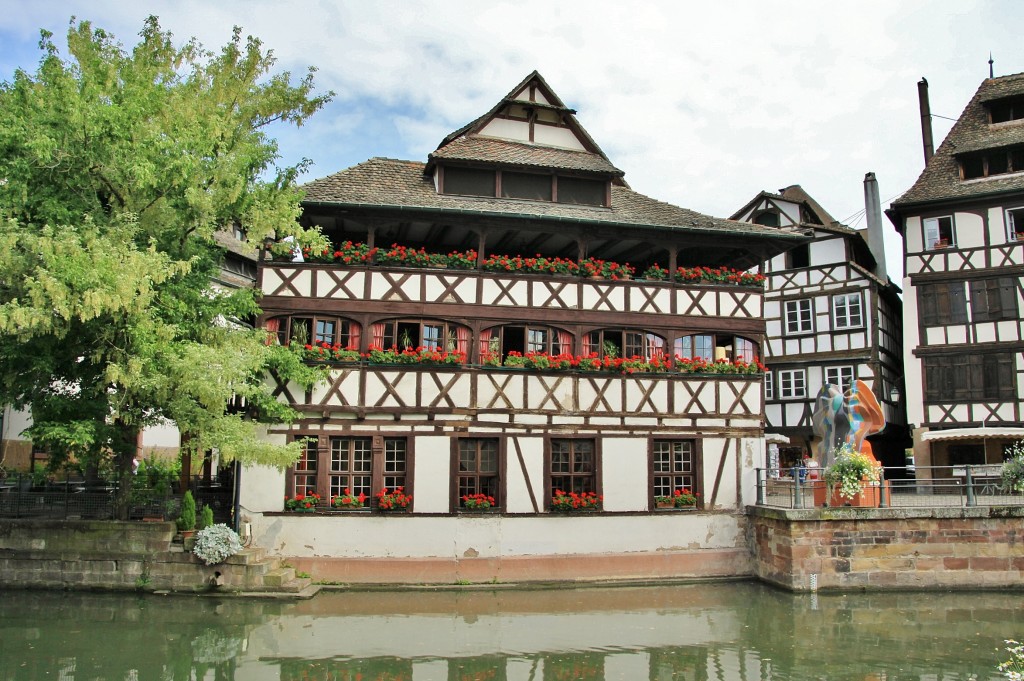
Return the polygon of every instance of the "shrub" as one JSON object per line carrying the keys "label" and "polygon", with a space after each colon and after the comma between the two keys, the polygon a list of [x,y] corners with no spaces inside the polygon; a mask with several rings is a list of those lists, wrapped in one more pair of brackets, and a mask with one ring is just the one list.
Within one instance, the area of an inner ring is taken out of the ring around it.
{"label": "shrub", "polygon": [[224,524],[214,524],[199,531],[193,553],[208,565],[212,565],[222,562],[229,557],[240,552],[243,548],[240,538],[236,532]]}
{"label": "shrub", "polygon": [[200,530],[204,529],[213,525],[214,524],[214,520],[212,507],[204,504],[197,527]]}
{"label": "shrub", "polygon": [[177,520],[177,526],[180,531],[190,531],[195,529],[196,525],[196,505],[191,491],[186,491],[182,500],[179,518]]}

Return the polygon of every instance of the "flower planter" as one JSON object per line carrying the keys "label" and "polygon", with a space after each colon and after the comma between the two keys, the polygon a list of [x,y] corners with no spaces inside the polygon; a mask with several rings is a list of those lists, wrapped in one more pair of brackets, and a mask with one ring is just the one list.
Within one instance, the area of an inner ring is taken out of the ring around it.
{"label": "flower planter", "polygon": [[878,484],[862,483],[860,493],[852,498],[842,496],[840,486],[835,484],[831,491],[828,506],[835,507],[847,506],[854,507],[879,507],[879,493],[880,487]]}

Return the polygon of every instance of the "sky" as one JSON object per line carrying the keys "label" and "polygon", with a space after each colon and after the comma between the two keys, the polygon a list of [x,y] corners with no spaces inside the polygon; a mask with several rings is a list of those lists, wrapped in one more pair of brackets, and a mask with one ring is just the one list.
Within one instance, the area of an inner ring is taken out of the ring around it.
{"label": "sky", "polygon": [[[718,217],[729,217],[759,192],[799,184],[843,224],[863,229],[863,177],[876,172],[884,208],[911,186],[924,166],[916,82],[928,78],[936,147],[988,73],[991,52],[996,76],[1024,72],[1024,51],[1019,48],[1024,6],[1019,0],[890,0],[785,2],[768,0],[701,2],[677,0],[673,2],[420,0],[238,1],[0,0],[0,81],[9,80],[17,67],[33,72],[40,58],[39,29],[51,30],[59,46],[73,16],[109,31],[130,49],[149,14],[181,42],[193,37],[213,51],[229,41],[233,25],[261,39],[276,54],[278,69],[299,78],[315,66],[318,91],[335,91],[333,101],[301,128],[276,128],[283,165],[309,158],[313,163],[305,181],[325,176],[377,156],[423,161],[447,134],[486,112],[533,70],[538,70],[638,193]],[[886,219],[888,269],[893,280],[902,272],[900,238]]]}

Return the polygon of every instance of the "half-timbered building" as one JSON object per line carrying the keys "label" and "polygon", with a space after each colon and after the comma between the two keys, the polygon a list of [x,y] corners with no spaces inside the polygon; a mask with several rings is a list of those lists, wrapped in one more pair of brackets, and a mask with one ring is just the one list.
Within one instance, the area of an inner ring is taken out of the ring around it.
{"label": "half-timbered building", "polygon": [[872,440],[874,452],[885,465],[902,466],[907,435],[905,414],[898,395],[891,388],[902,389],[901,290],[888,277],[881,231],[882,219],[874,173],[865,178],[865,201],[868,230],[855,230],[839,222],[797,184],[775,192],[761,192],[734,214],[732,219],[775,227],[801,227],[813,232],[813,240],[767,260],[763,271],[767,278],[765,296],[766,341],[764,345],[766,434],[779,445],[777,465],[785,470],[797,465],[804,454],[814,455],[812,421],[815,399],[825,383],[846,390],[858,379],[870,386],[884,411],[887,428]]}
{"label": "half-timbered building", "polygon": [[917,464],[940,466],[1001,463],[1009,444],[1024,437],[1024,292],[1024,74],[985,79],[938,149],[932,154],[926,80],[920,83],[926,166],[914,185],[891,205],[888,215],[903,237],[906,268],[904,321],[906,381],[913,398],[908,403],[908,419],[914,426],[914,447]]}
{"label": "half-timbered building", "polygon": [[[742,574],[746,567],[743,507],[754,500],[754,467],[764,465],[760,357],[765,335],[762,281],[743,272],[807,239],[800,227],[785,229],[710,217],[636,193],[544,79],[534,71],[481,117],[447,136],[425,162],[375,158],[307,185],[302,220],[328,236],[335,252],[267,255],[259,267],[264,324],[272,339],[324,360],[325,381],[311,389],[274,381],[277,394],[301,412],[301,420],[268,433],[273,439],[305,439],[305,454],[289,471],[249,468],[243,476],[241,507],[256,541],[320,576],[351,581],[564,578],[613,576]],[[378,497],[400,486],[414,499],[406,514],[381,513]],[[347,492],[366,495],[368,510],[330,514],[328,501]],[[695,507],[658,510],[658,499],[683,488],[699,495]],[[282,499],[318,494],[318,514],[282,512]],[[558,513],[561,493],[600,499],[586,512]],[[469,501],[478,494],[494,500],[484,514]]]}

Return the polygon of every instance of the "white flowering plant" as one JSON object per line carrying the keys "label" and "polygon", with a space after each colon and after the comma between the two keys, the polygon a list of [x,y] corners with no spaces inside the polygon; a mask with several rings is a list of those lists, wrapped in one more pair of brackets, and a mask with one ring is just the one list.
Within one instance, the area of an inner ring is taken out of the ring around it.
{"label": "white flowering plant", "polygon": [[999,664],[997,668],[1003,675],[1004,677],[1013,681],[1024,681],[1024,644],[1014,640],[1005,640],[1007,645],[1006,650],[1011,655],[1010,659]]}
{"label": "white flowering plant", "polygon": [[243,547],[239,536],[235,531],[223,524],[215,524],[200,530],[197,534],[193,553],[208,565],[218,564],[241,551]]}
{"label": "white flowering plant", "polygon": [[1003,464],[1000,473],[1001,487],[1004,491],[1009,493],[1018,492],[1024,492],[1024,439],[1014,443],[1010,448],[1009,453],[1009,457]]}
{"label": "white flowering plant", "polygon": [[824,470],[824,480],[830,485],[839,485],[839,496],[852,499],[860,494],[862,481],[866,481],[870,483],[878,483],[880,479],[880,469],[872,459],[863,453],[854,451],[848,442],[834,449],[834,462]]}

